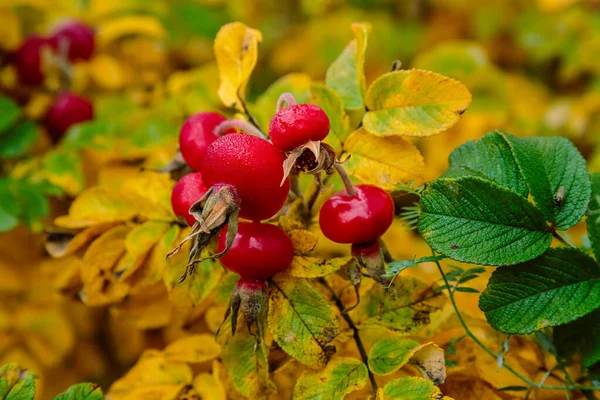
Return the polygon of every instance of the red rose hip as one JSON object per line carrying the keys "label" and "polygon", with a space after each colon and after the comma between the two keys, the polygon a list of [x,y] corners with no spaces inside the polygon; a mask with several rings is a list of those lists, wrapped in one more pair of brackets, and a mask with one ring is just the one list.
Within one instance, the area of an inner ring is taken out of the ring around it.
{"label": "red rose hip", "polygon": [[368,244],[377,241],[387,230],[393,222],[394,212],[394,203],[389,194],[381,188],[370,185],[355,185],[356,194],[351,196],[344,190],[339,192],[326,201],[320,211],[319,223],[323,234],[332,241],[339,243]]}
{"label": "red rose hip", "polygon": [[296,104],[282,109],[275,114],[270,123],[269,130],[270,137],[274,146],[283,151],[290,151],[310,141],[321,141],[327,136],[330,130],[330,122],[325,112],[318,106],[311,104]]}
{"label": "red rose hip", "polygon": [[86,98],[70,92],[62,92],[56,99],[50,108],[46,116],[46,124],[53,138],[57,141],[72,125],[93,119],[94,115],[94,108],[91,102]]}
{"label": "red rose hip", "polygon": [[174,187],[171,196],[171,203],[174,213],[178,216],[184,217],[190,227],[196,222],[195,218],[189,213],[190,207],[199,200],[206,194],[207,190],[206,186],[204,184],[201,174],[197,172],[193,172],[186,175],[181,178]]}
{"label": "red rose hip", "polygon": [[[286,270],[291,264],[293,257],[293,246],[291,240],[281,228],[275,225],[258,223],[240,222],[232,246],[220,260],[230,270],[238,274],[244,279],[258,281],[265,281],[277,273]],[[226,226],[222,231],[218,241],[217,251],[222,252],[226,246]]]}
{"label": "red rose hip", "polygon": [[71,20],[63,23],[55,30],[50,40],[53,48],[60,51],[64,43],[66,47],[68,59],[72,61],[85,60],[89,60],[94,52],[95,45],[94,32],[92,28],[78,21]]}
{"label": "red rose hip", "polygon": [[231,185],[235,190],[240,202],[240,217],[256,221],[265,220],[275,215],[281,208],[286,201],[289,190],[289,180],[285,179],[282,185],[283,173],[282,165],[284,160],[282,153],[266,140],[254,136],[242,134],[230,134],[218,138],[210,145],[205,154],[201,168],[201,172],[207,187],[218,185]]}
{"label": "red rose hip", "polygon": [[[180,150],[182,155],[188,166],[194,170],[199,171],[201,167],[201,164],[207,149],[217,138],[214,131],[217,126],[226,120],[224,116],[218,113],[210,112],[202,112],[190,116],[184,123],[181,129],[179,138]],[[235,132],[232,130],[225,133],[230,133]]]}
{"label": "red rose hip", "polygon": [[42,51],[45,46],[50,47],[50,42],[46,39],[40,36],[29,36],[24,42],[14,55],[14,64],[17,70],[19,81],[24,84],[34,86],[43,84],[45,78],[42,63]]}

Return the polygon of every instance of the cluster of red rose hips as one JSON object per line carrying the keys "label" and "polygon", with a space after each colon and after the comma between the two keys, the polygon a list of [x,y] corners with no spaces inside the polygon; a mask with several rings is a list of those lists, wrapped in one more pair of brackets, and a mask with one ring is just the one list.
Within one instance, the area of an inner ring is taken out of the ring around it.
{"label": "cluster of red rose hips", "polygon": [[[352,185],[329,146],[320,142],[328,135],[330,128],[329,119],[320,107],[310,104],[296,104],[290,94],[283,94],[278,103],[278,110],[269,125],[270,142],[261,136],[257,129],[240,120],[228,120],[218,113],[204,112],[189,117],[180,131],[180,152],[187,165],[194,171],[182,177],[173,189],[171,201],[175,214],[184,218],[193,229],[184,242],[191,240],[193,244],[186,270],[180,280],[181,283],[200,260],[199,255],[212,236],[218,235],[217,252],[212,258],[220,258],[223,265],[241,277],[234,292],[226,318],[231,314],[233,331],[240,307],[249,326],[256,320],[265,300],[265,282],[274,275],[287,269],[292,262],[294,251],[290,238],[279,226],[262,222],[276,215],[285,203],[290,190],[289,173],[293,176],[303,172],[311,173],[318,177],[323,170],[328,173],[339,172],[347,188],[333,196],[325,203],[320,212],[320,226],[325,236],[336,242],[352,244],[352,252],[369,271],[374,271],[372,263],[378,263],[378,274],[383,273],[383,252],[380,248],[380,237],[391,225],[394,214],[394,203],[386,191],[371,185]],[[253,222],[237,222],[239,217]],[[246,131],[239,134],[234,128]],[[377,281],[382,282],[382,278],[374,277]],[[180,245],[171,254],[179,250]]]}
{"label": "cluster of red rose hips", "polygon": [[[51,65],[61,70],[68,68],[71,63],[89,60],[94,52],[95,44],[94,31],[88,26],[77,21],[69,20],[62,23],[55,28],[49,37],[34,35],[28,37],[17,51],[10,56],[10,60],[15,67],[19,81],[23,85],[33,87],[42,85],[45,79],[46,69]],[[86,98],[66,90],[59,94],[46,114],[45,122],[53,139],[58,140],[71,125],[90,120],[94,117],[94,109],[92,103]]]}

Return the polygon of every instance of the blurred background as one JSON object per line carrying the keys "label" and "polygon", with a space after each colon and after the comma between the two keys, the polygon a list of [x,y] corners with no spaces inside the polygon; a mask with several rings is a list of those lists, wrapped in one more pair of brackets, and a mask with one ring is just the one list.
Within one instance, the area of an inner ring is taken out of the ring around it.
{"label": "blurred background", "polygon": [[[473,94],[473,102],[459,124],[444,134],[414,142],[425,156],[426,180],[434,179],[446,168],[448,154],[459,145],[498,128],[518,136],[561,135],[573,141],[589,162],[590,173],[600,169],[600,0],[347,0],[154,0],[0,0],[0,91],[20,109],[18,124],[0,131],[0,231],[0,325],[0,365],[8,361],[18,362],[41,375],[39,398],[48,398],[75,382],[93,380],[107,388],[134,363],[145,348],[161,348],[173,338],[182,335],[181,321],[164,296],[145,293],[152,301],[152,310],[140,311],[139,304],[128,304],[128,308],[108,311],[108,304],[90,308],[78,301],[74,293],[77,283],[62,259],[50,259],[43,247],[43,231],[57,215],[65,214],[72,199],[84,189],[96,184],[118,185],[141,168],[159,168],[168,163],[176,148],[179,129],[186,116],[199,111],[217,110],[231,116],[217,97],[218,77],[212,49],[213,40],[222,24],[239,20],[262,32],[258,64],[251,78],[248,99],[262,125],[270,118],[259,111],[262,97],[273,83],[285,76],[297,82],[323,80],[327,69],[353,37],[350,23],[366,21],[371,24],[365,69],[368,83],[391,68],[393,60],[401,60],[403,68],[425,68],[462,81]],[[95,119],[70,128],[63,137],[55,136],[44,117],[64,85],[65,70],[48,68],[40,85],[24,85],[13,56],[32,35],[46,35],[66,18],[75,18],[94,28],[97,42],[91,58],[73,63],[67,73],[69,89],[93,100]],[[398,224],[388,235],[388,241],[405,244],[394,248],[397,258],[426,254],[427,246]],[[475,302],[465,301],[464,307],[478,313]],[[208,306],[202,302],[195,315],[201,315]]]}

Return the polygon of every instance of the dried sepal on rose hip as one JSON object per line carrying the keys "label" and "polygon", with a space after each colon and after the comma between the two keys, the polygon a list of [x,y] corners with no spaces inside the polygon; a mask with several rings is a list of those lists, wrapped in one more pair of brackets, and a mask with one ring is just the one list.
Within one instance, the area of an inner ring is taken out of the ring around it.
{"label": "dried sepal on rose hip", "polygon": [[[267,285],[266,281],[276,274],[287,270],[292,262],[294,249],[290,237],[279,227],[274,225],[255,222],[240,222],[233,241],[228,251],[221,259],[222,264],[229,270],[241,276],[231,298],[229,307],[224,318],[224,322],[231,317],[232,334],[235,334],[237,323],[238,314],[241,310],[250,333],[255,322],[257,327],[256,337],[258,342],[263,336],[264,316],[266,315]],[[223,228],[217,244],[217,251],[224,251],[228,245],[228,228]]]}
{"label": "dried sepal on rose hip", "polygon": [[301,173],[313,174],[320,184],[321,171],[332,175],[336,159],[335,152],[331,146],[322,142],[330,132],[330,123],[327,115],[319,106],[311,104],[296,104],[294,97],[290,93],[285,93],[280,96],[277,105],[277,112],[271,120],[269,127],[269,133],[272,144],[286,154],[286,159],[283,165],[284,177]]}
{"label": "dried sepal on rose hip", "polygon": [[[193,272],[194,265],[201,261],[197,256],[210,239],[219,232],[222,227],[228,225],[226,246],[210,258],[220,258],[227,252],[236,234],[238,217],[256,221],[266,220],[274,216],[281,208],[286,201],[289,190],[289,180],[284,180],[284,184],[280,186],[283,176],[282,168],[283,154],[269,142],[261,138],[245,134],[229,134],[217,138],[206,150],[201,165],[201,174],[208,191],[192,205],[189,211],[195,220],[190,233],[168,256],[175,254],[186,241],[193,240],[188,266],[179,281],[184,280],[188,273]],[[224,121],[218,132],[231,128]]]}

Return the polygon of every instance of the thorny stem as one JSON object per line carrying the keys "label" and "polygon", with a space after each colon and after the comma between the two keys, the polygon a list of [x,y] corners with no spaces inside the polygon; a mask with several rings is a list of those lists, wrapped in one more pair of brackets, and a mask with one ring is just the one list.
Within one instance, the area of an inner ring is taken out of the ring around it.
{"label": "thorny stem", "polygon": [[555,230],[553,230],[552,233],[553,237],[554,237],[562,243],[570,247],[577,247],[568,241]]}
{"label": "thorny stem", "polygon": [[296,104],[295,98],[292,94],[288,92],[283,92],[280,96],[277,102],[276,107],[276,112],[278,112],[284,108],[291,106]]}
{"label": "thorny stem", "polygon": [[[454,292],[451,288],[450,284],[438,260],[434,259],[437,268],[445,283],[452,306],[466,334],[480,347],[493,358],[496,359],[497,355],[489,348],[479,340],[469,328],[466,322],[458,309],[454,296]],[[509,365],[504,362],[501,366],[531,387],[529,388],[556,390],[600,390],[600,386],[565,385],[564,386],[548,385],[544,384],[543,381],[540,383],[535,382],[522,375]],[[436,256],[435,252],[432,248],[432,255]]]}
{"label": "thorny stem", "polygon": [[366,352],[365,348],[360,337],[359,330],[349,314],[344,312],[345,308],[340,298],[336,295],[335,291],[331,287],[324,278],[319,278],[319,282],[329,291],[337,307],[340,311],[342,316],[353,332],[353,337],[363,362],[367,367],[369,379],[372,387],[373,393],[376,394],[378,387],[375,377],[372,373],[368,367],[368,356]]}
{"label": "thorny stem", "polygon": [[336,162],[334,165],[335,170],[337,171],[341,178],[345,187],[346,191],[349,196],[353,196],[356,195],[356,191],[346,171],[341,164],[340,164]]}
{"label": "thorny stem", "polygon": [[214,132],[218,136],[222,136],[224,132],[230,129],[238,129],[247,134],[261,138],[266,139],[264,133],[248,122],[241,119],[233,119],[224,121],[216,127]]}

